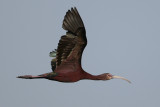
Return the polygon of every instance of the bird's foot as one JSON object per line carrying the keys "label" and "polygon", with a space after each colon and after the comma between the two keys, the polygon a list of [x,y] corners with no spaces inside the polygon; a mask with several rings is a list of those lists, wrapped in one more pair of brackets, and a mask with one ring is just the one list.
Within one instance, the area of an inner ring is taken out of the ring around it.
{"label": "bird's foot", "polygon": [[54,51],[50,52],[49,56],[52,57],[56,57],[57,52],[56,48]]}
{"label": "bird's foot", "polygon": [[33,77],[32,75],[25,75],[23,76],[18,76],[17,78],[30,79],[34,78]]}
{"label": "bird's foot", "polygon": [[23,76],[19,76],[16,78],[29,79],[35,79],[38,78],[36,79],[41,78],[45,78],[45,76],[41,75],[35,76],[29,75],[25,75]]}

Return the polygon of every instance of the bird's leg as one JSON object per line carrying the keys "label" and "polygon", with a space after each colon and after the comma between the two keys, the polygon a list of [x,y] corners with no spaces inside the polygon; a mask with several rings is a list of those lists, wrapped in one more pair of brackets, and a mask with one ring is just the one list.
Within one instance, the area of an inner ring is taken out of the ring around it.
{"label": "bird's leg", "polygon": [[33,79],[46,78],[50,75],[52,74],[56,75],[56,73],[54,72],[51,72],[47,73],[35,76],[29,75],[19,76],[16,78],[29,79]]}
{"label": "bird's leg", "polygon": [[36,79],[40,78],[44,78],[46,77],[42,75],[36,76],[29,75],[25,75],[23,76],[18,76],[17,78],[30,79]]}
{"label": "bird's leg", "polygon": [[49,56],[52,57],[56,57],[57,52],[56,48],[54,51],[50,52]]}

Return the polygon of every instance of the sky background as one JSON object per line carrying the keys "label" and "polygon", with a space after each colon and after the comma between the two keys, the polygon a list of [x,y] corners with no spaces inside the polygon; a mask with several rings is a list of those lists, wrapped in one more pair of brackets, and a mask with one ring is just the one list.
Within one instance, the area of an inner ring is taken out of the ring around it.
{"label": "sky background", "polygon": [[[0,107],[103,107],[160,107],[160,24],[160,0],[88,0],[0,0]],[[98,81],[84,80],[74,83],[63,83],[41,79],[32,80],[18,79],[17,76],[29,74],[36,75],[44,73],[51,72],[49,52],[55,49],[61,36],[65,34],[65,32],[62,28],[62,21],[67,10],[75,6],[76,6],[82,18],[86,28],[88,43],[83,55],[82,64],[84,70],[92,74],[96,74],[109,73],[125,77],[133,82],[130,84],[122,80],[117,79],[106,81]]]}

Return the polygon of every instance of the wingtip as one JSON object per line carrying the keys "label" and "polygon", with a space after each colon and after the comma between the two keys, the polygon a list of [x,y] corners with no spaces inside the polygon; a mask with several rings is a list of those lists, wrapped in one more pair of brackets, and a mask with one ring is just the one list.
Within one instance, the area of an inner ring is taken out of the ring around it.
{"label": "wingtip", "polygon": [[69,31],[73,33],[76,33],[77,29],[81,27],[85,27],[84,26],[83,22],[79,14],[77,9],[75,8],[77,7],[70,7],[72,8],[67,11],[65,16],[64,17],[64,18],[62,26],[63,29]]}

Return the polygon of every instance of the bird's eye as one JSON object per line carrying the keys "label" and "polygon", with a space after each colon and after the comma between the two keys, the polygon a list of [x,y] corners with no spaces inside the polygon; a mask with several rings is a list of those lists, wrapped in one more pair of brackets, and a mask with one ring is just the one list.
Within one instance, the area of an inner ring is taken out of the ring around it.
{"label": "bird's eye", "polygon": [[112,75],[108,74],[108,77],[112,77]]}

